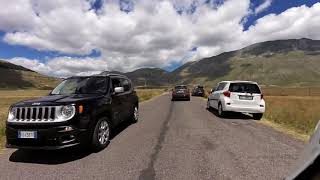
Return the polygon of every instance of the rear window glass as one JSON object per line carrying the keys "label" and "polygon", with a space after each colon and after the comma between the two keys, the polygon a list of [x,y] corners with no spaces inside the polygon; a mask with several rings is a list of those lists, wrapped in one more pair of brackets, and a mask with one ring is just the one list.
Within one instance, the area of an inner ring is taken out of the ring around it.
{"label": "rear window glass", "polygon": [[176,86],[175,89],[187,89],[187,87],[185,86]]}
{"label": "rear window glass", "polygon": [[229,91],[233,92],[246,93],[255,93],[260,94],[261,92],[258,86],[259,85],[254,84],[242,83],[231,83],[229,89]]}

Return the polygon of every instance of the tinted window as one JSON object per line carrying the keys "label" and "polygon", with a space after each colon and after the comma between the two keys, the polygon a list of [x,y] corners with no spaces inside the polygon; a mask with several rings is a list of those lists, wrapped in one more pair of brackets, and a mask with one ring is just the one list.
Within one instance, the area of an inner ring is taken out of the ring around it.
{"label": "tinted window", "polygon": [[131,84],[129,80],[127,79],[122,79],[122,86],[124,87],[124,91],[130,91],[131,87]]}
{"label": "tinted window", "polygon": [[93,94],[106,93],[108,88],[107,81],[108,80],[104,77],[73,77],[75,78],[70,78],[65,80],[61,83],[53,90],[51,94],[56,95],[60,95],[79,94]]}
{"label": "tinted window", "polygon": [[112,80],[112,87],[114,88],[118,87],[122,87],[120,79],[114,78]]}
{"label": "tinted window", "polygon": [[260,94],[261,92],[258,86],[259,85],[254,84],[244,83],[231,83],[229,89],[229,91],[233,92],[246,93],[255,93]]}
{"label": "tinted window", "polygon": [[217,86],[216,91],[218,91],[223,90],[226,85],[226,83],[219,83],[218,88]]}
{"label": "tinted window", "polygon": [[195,86],[194,91],[202,91],[203,92],[204,91],[203,87],[196,87]]}
{"label": "tinted window", "polygon": [[113,88],[119,87],[123,87],[124,89],[124,91],[130,91],[131,89],[131,83],[128,79],[118,78],[113,78],[112,80],[112,84]]}
{"label": "tinted window", "polygon": [[176,86],[175,89],[187,89],[187,86]]}

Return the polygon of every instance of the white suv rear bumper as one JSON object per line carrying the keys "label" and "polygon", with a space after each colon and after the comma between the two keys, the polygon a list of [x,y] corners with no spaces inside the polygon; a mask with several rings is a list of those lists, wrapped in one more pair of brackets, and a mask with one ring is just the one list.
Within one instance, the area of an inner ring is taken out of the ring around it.
{"label": "white suv rear bumper", "polygon": [[231,105],[233,104],[229,105],[225,105],[224,111],[240,112],[243,113],[264,113],[265,111],[265,107],[257,106],[248,106],[250,107],[241,106]]}

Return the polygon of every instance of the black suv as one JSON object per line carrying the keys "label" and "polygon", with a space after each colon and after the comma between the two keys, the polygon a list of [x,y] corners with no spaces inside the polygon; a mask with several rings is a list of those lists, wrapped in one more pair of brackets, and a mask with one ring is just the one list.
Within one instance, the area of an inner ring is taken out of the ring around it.
{"label": "black suv", "polygon": [[172,91],[172,101],[179,100],[185,100],[190,101],[190,95],[188,87],[185,85],[177,85],[179,86],[175,86],[175,87]]}
{"label": "black suv", "polygon": [[197,86],[195,86],[192,91],[192,96],[199,96],[204,97],[205,93],[204,87],[199,85]]}
{"label": "black suv", "polygon": [[137,95],[132,86],[131,82],[126,76],[115,74],[79,77],[71,77],[65,80],[60,84],[47,96],[38,99],[22,101],[11,106],[9,112],[6,129],[7,147],[11,148],[30,149],[59,149],[79,145],[83,145],[98,150],[105,148],[109,142],[110,132],[120,123],[126,120],[133,122],[137,122],[139,115],[139,104]]}

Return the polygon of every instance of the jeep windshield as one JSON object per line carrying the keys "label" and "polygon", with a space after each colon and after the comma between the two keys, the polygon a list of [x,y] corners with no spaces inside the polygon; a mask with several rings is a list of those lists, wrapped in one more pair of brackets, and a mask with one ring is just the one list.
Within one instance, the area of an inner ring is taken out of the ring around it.
{"label": "jeep windshield", "polygon": [[105,77],[96,77],[92,76],[94,77],[73,77],[65,80],[56,87],[51,93],[51,95],[61,95],[80,94],[102,94],[107,92],[108,88],[107,78]]}

